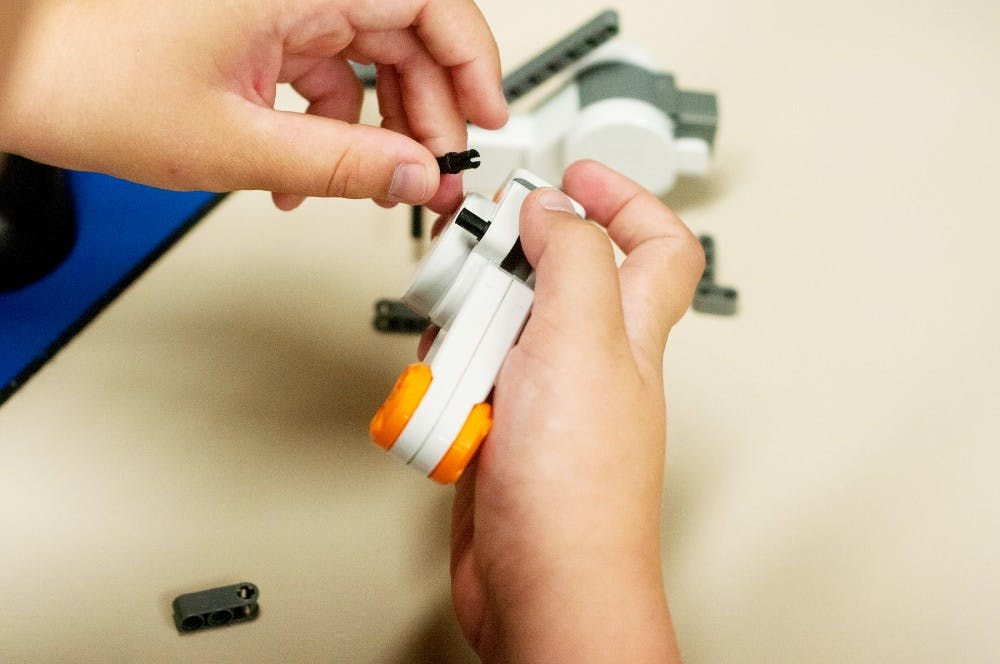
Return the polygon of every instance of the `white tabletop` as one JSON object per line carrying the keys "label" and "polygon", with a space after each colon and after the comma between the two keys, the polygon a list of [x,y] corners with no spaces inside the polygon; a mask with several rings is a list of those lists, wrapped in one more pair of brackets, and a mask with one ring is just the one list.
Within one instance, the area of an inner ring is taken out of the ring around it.
{"label": "white tabletop", "polygon": [[[711,178],[686,182],[666,198],[694,229],[716,237],[718,281],[740,288],[741,312],[732,319],[690,314],[673,333],[667,359],[670,432],[664,525],[664,568],[679,639],[688,662],[995,661],[999,656],[1000,442],[994,420],[1000,408],[1000,272],[995,266],[1000,143],[1000,5],[982,0],[656,3],[620,2],[624,38],[650,49],[682,88],[718,93],[721,121]],[[403,467],[367,442],[367,421],[413,353],[414,338],[383,336],[371,330],[372,302],[401,292],[413,268],[406,210],[384,211],[364,201],[313,200],[291,215],[275,212],[264,193],[232,195],[0,410],[0,661],[467,661],[448,603],[447,532],[451,493]],[[481,3],[510,68],[605,6],[599,3],[489,2]],[[260,586],[262,614],[254,623],[180,637],[170,619],[170,600],[179,593],[247,580]]]}

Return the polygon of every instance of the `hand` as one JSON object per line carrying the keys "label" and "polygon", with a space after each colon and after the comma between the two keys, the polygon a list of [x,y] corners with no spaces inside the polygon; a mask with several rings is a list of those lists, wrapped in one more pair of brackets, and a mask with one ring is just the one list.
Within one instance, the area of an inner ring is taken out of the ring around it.
{"label": "hand", "polygon": [[566,212],[542,207],[568,203],[559,191],[543,189],[533,192],[522,207],[521,236],[524,252],[536,270],[536,298],[530,319],[500,372],[494,394],[494,425],[475,462],[459,481],[453,514],[452,567],[454,604],[465,635],[484,659],[504,661],[662,661],[677,657],[662,581],[659,543],[665,438],[662,361],[668,331],[686,311],[705,263],[698,239],[665,206],[635,183],[594,162],[577,162],[566,171],[564,191],[580,202],[628,257],[618,270],[610,242],[600,229]]}
{"label": "hand", "polygon": [[0,6],[0,101],[3,97],[7,81],[3,74],[14,49],[14,41],[16,34],[16,28],[20,23],[26,0],[5,0]]}
{"label": "hand", "polygon": [[[0,149],[64,167],[103,172],[163,188],[223,191],[252,188],[274,191],[277,206],[292,209],[305,195],[377,198],[383,202],[428,203],[439,212],[458,203],[462,191],[458,176],[440,178],[434,155],[466,148],[466,120],[493,129],[507,121],[496,46],[485,22],[472,0],[251,0],[232,2],[128,0],[83,3],[72,0],[41,0],[31,4],[12,60],[8,93],[0,102]],[[363,90],[346,59],[378,65],[378,97],[384,129],[358,125]],[[274,111],[275,85],[287,81],[310,102],[307,115]]]}

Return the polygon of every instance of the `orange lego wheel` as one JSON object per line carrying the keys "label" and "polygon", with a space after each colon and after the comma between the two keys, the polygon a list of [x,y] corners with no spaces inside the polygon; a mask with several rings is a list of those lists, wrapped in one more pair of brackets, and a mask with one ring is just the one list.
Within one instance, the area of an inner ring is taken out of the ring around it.
{"label": "orange lego wheel", "polygon": [[479,403],[474,406],[453,443],[429,476],[433,480],[442,484],[451,484],[457,481],[462,474],[490,430],[493,422],[491,405],[487,403]]}
{"label": "orange lego wheel", "polygon": [[428,364],[419,363],[408,366],[397,380],[390,394],[372,419],[369,429],[372,440],[385,450],[391,449],[413,415],[430,386],[433,378]]}

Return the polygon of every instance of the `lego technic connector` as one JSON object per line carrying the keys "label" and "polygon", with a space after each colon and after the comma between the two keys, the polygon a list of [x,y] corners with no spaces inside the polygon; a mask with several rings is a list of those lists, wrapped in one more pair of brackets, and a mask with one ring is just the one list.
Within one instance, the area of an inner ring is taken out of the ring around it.
{"label": "lego technic connector", "polygon": [[[529,192],[538,186],[552,186],[522,168],[511,173],[495,202],[472,193],[452,215],[421,264],[402,301],[418,315],[426,317],[440,329],[423,362],[407,367],[371,423],[370,432],[374,442],[440,483],[454,483],[462,473],[492,426],[492,409],[487,400],[506,355],[519,336],[533,303],[534,274],[522,251],[519,239],[520,208]],[[573,203],[580,218],[586,216],[581,205]]]}
{"label": "lego technic connector", "polygon": [[702,245],[705,256],[705,269],[696,289],[692,304],[694,310],[702,313],[725,316],[736,315],[738,303],[738,291],[734,288],[720,285],[715,282],[715,270],[716,264],[714,239],[707,235],[700,235],[699,239]]}
{"label": "lego technic connector", "polygon": [[466,170],[478,168],[481,164],[476,159],[480,158],[480,153],[474,149],[461,152],[449,152],[442,156],[436,158],[441,174],[456,174]]}
{"label": "lego technic connector", "polygon": [[258,616],[259,612],[258,600],[259,590],[254,584],[247,582],[181,595],[173,600],[173,616],[176,627],[180,633],[192,632],[209,627],[218,627],[252,620]]}

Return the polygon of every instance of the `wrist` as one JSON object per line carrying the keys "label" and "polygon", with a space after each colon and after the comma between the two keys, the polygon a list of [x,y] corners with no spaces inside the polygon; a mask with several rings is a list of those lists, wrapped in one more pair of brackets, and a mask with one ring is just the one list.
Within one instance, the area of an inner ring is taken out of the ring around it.
{"label": "wrist", "polygon": [[75,44],[69,42],[80,34],[90,35],[73,17],[74,4],[63,0],[39,0],[23,3],[6,65],[2,71],[3,79],[0,89],[0,150],[48,163],[58,161],[62,154],[54,147],[60,144],[60,136],[73,133],[71,125],[76,118],[80,97],[75,91],[76,77],[68,74],[67,58],[75,53]]}
{"label": "wrist", "polygon": [[664,588],[658,555],[615,556],[596,566],[593,559],[585,561],[568,561],[547,571],[536,569],[533,578],[519,587],[514,583],[499,582],[505,588],[495,588],[492,595],[498,603],[495,614],[500,617],[492,643],[488,637],[479,646],[486,660],[509,661],[514,653],[527,661],[679,661]]}
{"label": "wrist", "polygon": [[25,102],[37,93],[32,90],[37,78],[35,71],[38,67],[39,33],[50,2],[20,3],[15,2],[13,19],[4,36],[6,40],[4,56],[0,63],[0,152],[19,154],[30,157],[30,147],[23,138],[31,135],[31,129],[28,125],[29,107]]}

